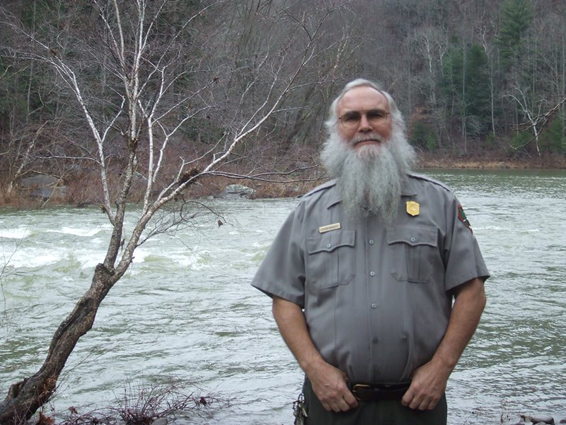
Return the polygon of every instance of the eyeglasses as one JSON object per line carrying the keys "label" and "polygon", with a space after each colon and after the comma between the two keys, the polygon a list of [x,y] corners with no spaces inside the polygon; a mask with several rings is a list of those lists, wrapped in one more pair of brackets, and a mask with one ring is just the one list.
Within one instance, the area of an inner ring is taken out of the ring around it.
{"label": "eyeglasses", "polygon": [[378,126],[386,122],[387,118],[390,113],[379,109],[373,109],[375,110],[370,110],[364,113],[357,111],[350,111],[345,113],[339,117],[339,121],[345,129],[352,129],[358,127],[362,119],[362,116],[365,115],[367,120],[370,125],[374,126]]}

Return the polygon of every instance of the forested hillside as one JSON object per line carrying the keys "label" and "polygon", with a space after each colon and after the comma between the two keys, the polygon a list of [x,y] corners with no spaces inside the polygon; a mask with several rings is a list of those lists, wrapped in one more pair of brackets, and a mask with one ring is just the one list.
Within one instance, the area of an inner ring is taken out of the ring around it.
{"label": "forested hillside", "polygon": [[[133,138],[124,137],[133,126],[149,126],[147,118],[133,124],[121,113],[127,108],[139,108],[140,117],[148,118],[154,99],[171,108],[155,111],[154,122],[161,120],[145,137],[166,139],[168,150],[163,159],[209,156],[251,122],[253,129],[232,153],[234,162],[223,169],[227,174],[237,169],[283,172],[312,165],[324,136],[322,125],[330,102],[345,82],[357,77],[375,79],[394,95],[407,119],[410,140],[420,151],[455,157],[563,157],[566,153],[564,121],[566,106],[566,3],[562,0],[308,0],[220,0],[118,1],[123,13],[118,21],[109,0],[3,0],[0,10],[0,177],[3,196],[8,199],[22,179],[35,173],[49,174],[62,181],[79,180],[88,185],[100,179],[96,171],[102,162],[109,172],[109,179],[119,179],[120,164],[126,161]],[[120,61],[113,34],[105,23],[121,27],[120,37],[144,46],[143,55],[134,58],[135,49],[123,52],[133,65]],[[125,84],[138,70],[139,88],[149,94],[129,104]],[[140,3],[147,4],[147,16],[141,16],[142,27],[148,30],[148,38],[142,39],[136,10]],[[101,137],[106,138],[103,151],[96,149]],[[139,159],[150,154],[139,147]],[[97,136],[95,128],[104,128]]]}

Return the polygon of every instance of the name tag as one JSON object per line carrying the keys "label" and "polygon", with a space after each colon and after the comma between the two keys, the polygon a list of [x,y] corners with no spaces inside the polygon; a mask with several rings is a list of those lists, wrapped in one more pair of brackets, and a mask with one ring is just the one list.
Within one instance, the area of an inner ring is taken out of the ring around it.
{"label": "name tag", "polygon": [[331,231],[340,229],[341,227],[340,223],[336,223],[328,225],[320,227],[319,228],[319,233],[323,233]]}

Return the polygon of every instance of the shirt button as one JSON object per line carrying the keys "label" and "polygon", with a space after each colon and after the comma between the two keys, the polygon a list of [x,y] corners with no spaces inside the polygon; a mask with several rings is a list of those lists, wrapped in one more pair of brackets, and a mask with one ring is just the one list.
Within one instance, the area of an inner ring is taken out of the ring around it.
{"label": "shirt button", "polygon": [[376,272],[375,274],[375,271],[370,271],[369,275],[370,273],[370,276],[375,276]]}
{"label": "shirt button", "polygon": [[329,243],[325,246],[328,248],[332,247],[331,246],[331,244]]}
{"label": "shirt button", "polygon": [[375,345],[376,344],[378,343],[378,338],[376,337],[374,337],[372,341]]}
{"label": "shirt button", "polygon": [[373,245],[374,244],[374,240],[372,239],[371,239],[368,241],[370,245]]}
{"label": "shirt button", "polygon": [[411,236],[411,240],[410,238],[411,242],[415,242],[416,240],[416,238],[412,237]]}
{"label": "shirt button", "polygon": [[377,308],[377,304],[376,303],[372,303],[371,306],[372,309],[376,309]]}

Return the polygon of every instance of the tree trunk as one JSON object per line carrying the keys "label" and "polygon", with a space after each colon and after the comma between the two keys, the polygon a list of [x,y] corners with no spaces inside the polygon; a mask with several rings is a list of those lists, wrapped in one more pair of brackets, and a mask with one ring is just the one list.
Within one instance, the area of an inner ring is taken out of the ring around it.
{"label": "tree trunk", "polygon": [[97,264],[90,288],[77,303],[73,311],[61,324],[53,336],[46,359],[38,372],[32,376],[10,386],[7,397],[0,404],[0,425],[20,425],[25,423],[42,405],[46,403],[55,391],[58,378],[67,360],[79,339],[91,329],[99,306],[109,291],[117,280],[116,275],[101,264]]}

